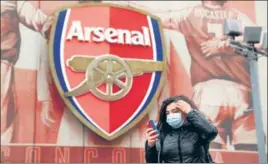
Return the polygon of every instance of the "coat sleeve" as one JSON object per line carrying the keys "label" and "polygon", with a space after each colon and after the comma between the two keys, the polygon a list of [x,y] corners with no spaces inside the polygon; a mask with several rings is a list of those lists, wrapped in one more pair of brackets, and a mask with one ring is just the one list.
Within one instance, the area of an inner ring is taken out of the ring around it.
{"label": "coat sleeve", "polygon": [[213,140],[217,136],[218,132],[216,127],[199,111],[195,109],[192,110],[192,111],[187,114],[187,119],[196,129],[200,134],[202,134],[201,136],[203,140],[209,141]]}
{"label": "coat sleeve", "polygon": [[158,163],[158,155],[157,150],[155,144],[153,147],[149,147],[148,143],[146,140],[145,147],[145,157],[146,163]]}

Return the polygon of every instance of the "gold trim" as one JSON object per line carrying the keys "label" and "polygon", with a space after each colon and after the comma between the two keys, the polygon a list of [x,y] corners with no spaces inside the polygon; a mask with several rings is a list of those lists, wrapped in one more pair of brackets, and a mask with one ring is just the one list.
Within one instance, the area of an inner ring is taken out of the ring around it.
{"label": "gold trim", "polygon": [[[137,124],[148,112],[148,111],[152,109],[154,103],[159,95],[160,92],[163,86],[165,78],[166,78],[166,65],[167,61],[166,56],[166,50],[164,38],[163,27],[160,18],[146,11],[135,8],[131,6],[127,6],[116,4],[109,3],[105,3],[101,2],[102,3],[94,2],[87,2],[89,3],[84,3],[66,6],[61,8],[54,13],[53,15],[57,17],[54,20],[52,26],[49,43],[49,59],[50,67],[54,81],[61,97],[67,106],[76,117],[85,125],[94,132],[103,138],[107,140],[112,140],[119,137],[127,132]],[[159,86],[156,91],[151,101],[143,112],[142,114],[126,127],[120,131],[110,136],[107,136],[107,135],[96,128],[82,117],[74,108],[69,101],[64,95],[64,93],[61,88],[58,78],[56,74],[54,61],[53,58],[53,44],[55,32],[55,28],[58,18],[58,14],[63,10],[70,8],[83,7],[87,6],[104,6],[122,8],[122,9],[131,10],[140,13],[144,15],[147,15],[155,19],[158,23],[161,36],[160,35],[163,48],[162,46],[163,51],[163,55],[164,69],[161,76]]]}

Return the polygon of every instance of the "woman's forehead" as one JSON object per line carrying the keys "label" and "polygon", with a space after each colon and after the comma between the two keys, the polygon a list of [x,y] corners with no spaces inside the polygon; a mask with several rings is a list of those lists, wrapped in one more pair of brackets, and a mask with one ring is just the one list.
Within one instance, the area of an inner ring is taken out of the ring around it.
{"label": "woman's forehead", "polygon": [[167,110],[171,110],[175,108],[176,108],[176,104],[177,103],[173,102],[171,103],[167,106]]}

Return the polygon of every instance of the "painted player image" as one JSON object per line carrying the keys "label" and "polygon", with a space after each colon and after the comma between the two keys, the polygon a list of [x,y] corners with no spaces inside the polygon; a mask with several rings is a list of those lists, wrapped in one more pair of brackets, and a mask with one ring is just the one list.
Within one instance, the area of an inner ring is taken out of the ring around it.
{"label": "painted player image", "polygon": [[189,8],[182,12],[181,16],[172,18],[164,22],[166,28],[179,31],[185,36],[191,57],[191,68],[190,66],[191,81],[194,88],[193,99],[203,113],[209,116],[218,129],[219,133],[211,146],[215,148],[233,150],[231,149],[242,150],[257,150],[256,142],[256,133],[254,125],[254,118],[252,110],[250,82],[248,63],[245,58],[235,54],[233,49],[228,46],[228,38],[223,33],[223,24],[225,19],[236,19],[240,20],[243,26],[252,24],[250,20],[242,13],[234,9],[225,7],[226,1],[202,1],[202,4]]}
{"label": "painted player image", "polygon": [[[19,116],[17,114],[16,94],[16,90],[14,84],[14,67],[19,57],[21,42],[21,36],[19,28],[20,23],[33,30],[39,32],[43,37],[47,37],[49,27],[50,23],[50,18],[40,10],[34,7],[30,2],[24,1],[1,1],[1,144],[9,143],[12,141],[12,137],[16,130],[15,131],[16,122]],[[44,111],[48,111],[49,105],[48,99],[41,100],[42,101]],[[47,99],[51,96],[46,96]]]}

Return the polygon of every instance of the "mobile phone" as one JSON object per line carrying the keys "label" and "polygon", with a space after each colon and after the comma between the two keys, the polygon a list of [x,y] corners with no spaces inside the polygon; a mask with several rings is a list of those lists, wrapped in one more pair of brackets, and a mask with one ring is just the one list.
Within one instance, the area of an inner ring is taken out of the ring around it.
{"label": "mobile phone", "polygon": [[148,125],[147,123],[148,127],[148,128],[152,128],[153,130],[157,131],[158,137],[160,135],[159,132],[159,131],[154,121],[153,120],[149,120]]}

